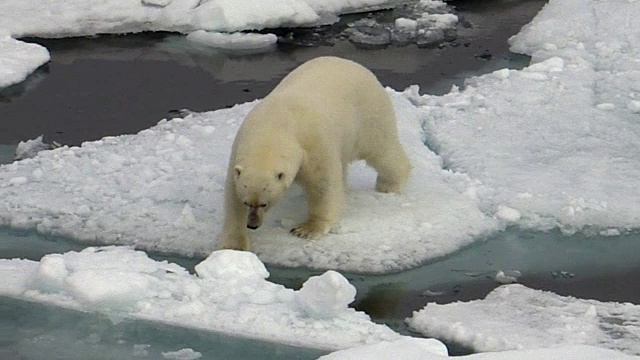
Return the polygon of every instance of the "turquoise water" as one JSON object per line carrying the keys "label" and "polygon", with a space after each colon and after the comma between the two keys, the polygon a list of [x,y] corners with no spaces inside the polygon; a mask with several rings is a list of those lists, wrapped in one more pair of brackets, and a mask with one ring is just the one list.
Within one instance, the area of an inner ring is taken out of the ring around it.
{"label": "turquoise water", "polygon": [[202,354],[202,359],[314,359],[328,352],[285,345],[235,337],[222,334],[178,328],[152,322],[124,320],[116,323],[101,315],[74,311],[0,297],[0,313],[2,317],[0,324],[0,358],[4,360],[22,359],[26,360],[45,359],[85,360],[90,359],[118,360],[135,358],[154,359],[163,359],[162,353],[177,351],[181,349],[190,348]]}

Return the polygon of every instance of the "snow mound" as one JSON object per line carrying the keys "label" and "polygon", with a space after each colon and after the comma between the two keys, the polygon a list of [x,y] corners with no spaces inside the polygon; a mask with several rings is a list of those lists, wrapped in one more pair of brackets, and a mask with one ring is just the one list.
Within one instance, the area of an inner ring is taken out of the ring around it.
{"label": "snow mound", "polygon": [[[3,35],[0,30],[0,89],[24,81],[28,75],[50,60],[50,54],[45,48],[37,44],[33,44],[13,39],[7,35]],[[1,31],[3,26],[0,26]]]}
{"label": "snow mound", "polygon": [[196,265],[195,270],[198,276],[205,279],[222,279],[233,278],[262,280],[268,278],[269,273],[264,265],[255,254],[247,252],[241,252],[230,250],[221,250],[212,253],[207,259]]}
{"label": "snow mound", "polygon": [[[109,137],[70,148],[64,147],[40,153],[34,158],[0,166],[0,224],[21,228],[36,228],[40,233],[61,235],[90,243],[133,245],[141,249],[192,256],[206,256],[219,247],[217,236],[221,230],[223,213],[223,190],[231,144],[239,125],[255,102],[226,109],[165,121],[136,135]],[[375,172],[360,162],[350,168],[348,197],[343,219],[328,236],[312,242],[289,235],[290,228],[303,220],[306,212],[304,196],[299,188],[292,189],[281,203],[270,212],[264,226],[251,233],[253,249],[261,260],[273,264],[378,273],[402,270],[456,250],[497,229],[500,222],[483,214],[478,208],[476,183],[466,176],[443,170],[440,158],[424,146],[424,134],[419,125],[424,114],[401,95],[391,91],[398,117],[399,134],[414,167],[406,192],[403,196],[374,192]]]}
{"label": "snow mound", "polygon": [[330,270],[321,275],[309,278],[298,292],[297,297],[298,304],[311,316],[322,318],[331,318],[345,309],[351,303],[355,300],[356,288],[347,281],[340,273]]}
{"label": "snow mound", "polygon": [[[373,323],[367,315],[347,307],[344,293],[353,298],[355,290],[341,275],[331,272],[307,282],[304,291],[295,291],[267,281],[264,266],[252,253],[227,250],[216,252],[197,266],[198,276],[189,274],[186,269],[166,261],[153,261],[145,253],[126,247],[89,247],[81,251],[47,255],[39,262],[24,260],[0,260],[0,272],[3,280],[0,284],[0,295],[59,306],[82,311],[94,311],[118,318],[141,319],[161,322],[174,326],[219,332],[293,345],[332,350],[404,338],[387,327]],[[301,308],[299,302],[301,298],[312,304],[317,316],[309,316],[308,308]],[[327,289],[336,289],[342,295],[321,292]]]}
{"label": "snow mound", "polygon": [[530,289],[518,284],[512,284],[498,287],[484,299],[464,303],[460,302],[443,305],[429,304],[406,321],[412,329],[425,335],[461,344],[481,352],[520,349],[550,348],[560,346],[584,344],[616,350],[631,355],[640,355],[640,306],[628,303],[601,302],[593,300],[585,300],[562,296],[549,292]]}

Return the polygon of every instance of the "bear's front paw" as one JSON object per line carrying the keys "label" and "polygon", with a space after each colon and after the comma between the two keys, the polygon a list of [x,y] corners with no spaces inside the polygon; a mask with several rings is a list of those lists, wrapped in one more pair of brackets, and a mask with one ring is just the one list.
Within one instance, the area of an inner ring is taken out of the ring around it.
{"label": "bear's front paw", "polygon": [[234,250],[249,251],[250,249],[248,236],[239,236],[223,235],[222,238],[222,249],[226,249]]}
{"label": "bear's front paw", "polygon": [[402,192],[404,185],[396,182],[392,182],[384,181],[378,178],[375,189],[377,192],[384,193],[394,193],[398,194],[402,193]]}
{"label": "bear's front paw", "polygon": [[310,220],[294,228],[290,232],[291,234],[301,238],[310,239],[315,239],[319,238],[328,233],[330,229],[330,225],[324,222],[314,221]]}

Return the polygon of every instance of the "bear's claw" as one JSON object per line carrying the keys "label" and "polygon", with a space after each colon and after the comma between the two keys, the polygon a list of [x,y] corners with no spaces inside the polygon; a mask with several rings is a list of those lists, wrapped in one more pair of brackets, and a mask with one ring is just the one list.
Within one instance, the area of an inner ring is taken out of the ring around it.
{"label": "bear's claw", "polygon": [[290,230],[291,234],[301,238],[308,239],[317,239],[329,232],[329,227],[321,223],[308,221]]}

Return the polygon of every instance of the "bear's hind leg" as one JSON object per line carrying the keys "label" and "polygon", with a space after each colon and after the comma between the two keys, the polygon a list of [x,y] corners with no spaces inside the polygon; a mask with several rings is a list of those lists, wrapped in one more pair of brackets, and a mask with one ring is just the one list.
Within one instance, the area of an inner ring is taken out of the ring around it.
{"label": "bear's hind leg", "polygon": [[375,187],[376,191],[384,193],[402,193],[408,180],[412,167],[410,162],[401,144],[398,144],[387,151],[380,152],[375,156],[370,156],[365,159],[368,165],[375,169],[378,174]]}

